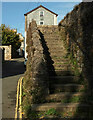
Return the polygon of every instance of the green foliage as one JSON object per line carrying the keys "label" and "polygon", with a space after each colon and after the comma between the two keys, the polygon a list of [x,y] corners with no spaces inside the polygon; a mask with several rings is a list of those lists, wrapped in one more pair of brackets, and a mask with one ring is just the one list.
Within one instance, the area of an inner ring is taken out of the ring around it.
{"label": "green foliage", "polygon": [[11,44],[13,48],[13,49],[17,50],[20,46],[21,44],[19,40],[19,35],[17,34],[18,33],[13,30],[14,29],[10,29],[10,28],[5,26],[5,24],[2,24],[0,28],[2,29],[2,45],[10,45]]}
{"label": "green foliage", "polygon": [[55,109],[53,108],[49,109],[48,111],[46,111],[45,115],[57,115],[57,113]]}
{"label": "green foliage", "polygon": [[68,56],[70,60],[70,62],[72,65],[72,70],[73,70],[75,75],[78,76],[80,76],[82,74],[79,70],[79,66],[78,63],[77,58],[75,58],[72,54],[71,52]]}
{"label": "green foliage", "polygon": [[31,105],[29,99],[28,101],[28,97],[24,97],[26,98],[23,98],[22,107],[23,111],[25,114],[24,115],[25,117],[29,116],[29,115],[31,112]]}
{"label": "green foliage", "polygon": [[60,101],[63,103],[74,103],[81,102],[81,97],[79,96],[75,96],[73,97],[72,97],[68,99],[67,98]]}
{"label": "green foliage", "polygon": [[24,91],[22,95],[24,97],[26,94]]}
{"label": "green foliage", "polygon": [[36,111],[30,111],[29,116],[28,114],[28,119],[31,120],[40,118],[39,117],[39,116]]}

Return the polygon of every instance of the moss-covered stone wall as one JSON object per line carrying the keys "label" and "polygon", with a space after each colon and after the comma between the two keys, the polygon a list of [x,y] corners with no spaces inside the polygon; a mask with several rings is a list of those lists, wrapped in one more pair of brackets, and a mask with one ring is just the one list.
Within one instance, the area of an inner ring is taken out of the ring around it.
{"label": "moss-covered stone wall", "polygon": [[62,21],[60,21],[59,26],[60,34],[62,38],[63,39],[67,49],[70,55],[70,57],[72,60],[73,64],[76,68],[74,70],[75,72],[77,68],[78,69],[80,73],[84,76],[85,81],[87,82],[88,87],[91,91],[93,88],[93,2],[83,2],[78,5],[74,7],[74,8],[71,12],[66,15]]}
{"label": "moss-covered stone wall", "polygon": [[48,88],[48,77],[47,62],[45,58],[46,58],[45,54],[44,50],[45,52],[43,45],[42,47],[42,42],[39,30],[38,31],[37,25],[35,21],[32,21],[29,26],[29,28],[27,32],[27,48],[28,58],[26,66],[26,70],[24,78],[23,87],[23,103],[24,111],[26,116],[25,117],[29,114],[29,110],[31,113],[31,105],[35,103],[43,103],[44,101],[45,96],[47,95],[49,91]]}

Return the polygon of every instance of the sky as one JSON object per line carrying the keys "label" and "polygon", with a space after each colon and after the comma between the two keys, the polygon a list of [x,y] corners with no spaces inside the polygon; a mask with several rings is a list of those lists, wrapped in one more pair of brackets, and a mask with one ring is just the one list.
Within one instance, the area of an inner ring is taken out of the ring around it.
{"label": "sky", "polygon": [[40,5],[42,5],[52,11],[58,14],[58,20],[57,18],[58,23],[63,19],[66,14],[72,10],[73,10],[74,6],[80,3],[81,2],[2,2],[2,24],[6,24],[5,25],[10,27],[12,29],[17,29],[18,34],[19,33],[23,33],[22,34],[24,37],[25,25],[25,19],[24,14],[39,6]]}

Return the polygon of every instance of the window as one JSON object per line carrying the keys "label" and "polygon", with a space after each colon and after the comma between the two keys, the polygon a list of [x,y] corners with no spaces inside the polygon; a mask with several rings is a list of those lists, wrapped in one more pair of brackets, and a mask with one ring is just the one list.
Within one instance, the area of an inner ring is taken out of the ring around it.
{"label": "window", "polygon": [[43,17],[44,15],[44,11],[40,11],[40,17]]}
{"label": "window", "polygon": [[44,25],[44,22],[42,21],[41,20],[40,25]]}
{"label": "window", "polygon": [[43,21],[44,19],[44,11],[40,11],[39,13],[40,17],[40,21]]}
{"label": "window", "polygon": [[44,25],[44,11],[40,11],[39,13],[40,19],[39,23],[40,25]]}
{"label": "window", "polygon": [[44,16],[40,17],[40,19],[41,21],[45,19],[42,17]]}

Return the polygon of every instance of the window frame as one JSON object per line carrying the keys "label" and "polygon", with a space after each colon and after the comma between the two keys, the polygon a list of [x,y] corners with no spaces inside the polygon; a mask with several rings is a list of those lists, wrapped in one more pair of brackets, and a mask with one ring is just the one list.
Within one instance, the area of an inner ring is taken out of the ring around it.
{"label": "window frame", "polygon": [[[39,18],[40,17],[45,16],[44,15],[44,12],[45,11],[39,11]],[[41,14],[40,13],[43,12],[43,15],[41,16],[40,16]]]}
{"label": "window frame", "polygon": [[44,17],[42,17],[44,16],[40,17],[40,21],[44,21]]}
{"label": "window frame", "polygon": [[[39,21],[39,24],[40,25],[44,25],[44,23],[44,21]],[[43,22],[43,24],[40,24],[42,22]]]}

